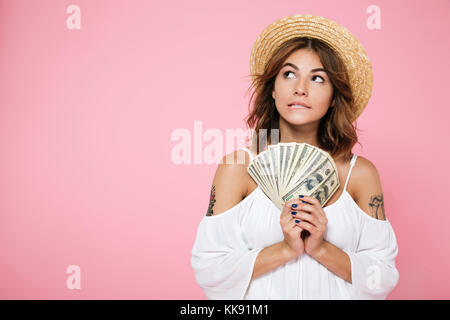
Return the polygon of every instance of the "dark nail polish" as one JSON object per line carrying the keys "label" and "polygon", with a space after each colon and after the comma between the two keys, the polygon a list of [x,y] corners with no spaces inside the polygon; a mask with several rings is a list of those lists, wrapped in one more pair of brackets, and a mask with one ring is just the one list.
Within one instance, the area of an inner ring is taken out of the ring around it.
{"label": "dark nail polish", "polygon": [[299,195],[300,198],[303,198],[305,196],[303,195]]}
{"label": "dark nail polish", "polygon": [[295,220],[295,223],[300,223],[300,220]]}
{"label": "dark nail polish", "polygon": [[295,208],[297,207],[297,204],[292,204],[292,207]]}
{"label": "dark nail polish", "polygon": [[304,203],[308,203],[306,201],[300,200]]}
{"label": "dark nail polish", "polygon": [[296,215],[298,213],[294,211],[291,212],[292,215]]}

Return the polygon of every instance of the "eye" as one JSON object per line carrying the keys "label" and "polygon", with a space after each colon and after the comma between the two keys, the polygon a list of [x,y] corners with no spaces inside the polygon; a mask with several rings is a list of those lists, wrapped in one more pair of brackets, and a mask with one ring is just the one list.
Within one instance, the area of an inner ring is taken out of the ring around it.
{"label": "eye", "polygon": [[[285,71],[287,72],[283,72],[285,73],[283,74],[285,78],[289,78],[288,75],[288,74],[292,74],[290,73],[294,74],[294,72],[292,71]],[[315,75],[312,77],[313,79],[317,77],[321,79],[322,81],[318,83],[322,83],[326,81],[325,80],[323,77],[316,75]]]}
{"label": "eye", "polygon": [[284,73],[284,77],[287,78],[287,75],[290,73],[294,74],[292,73],[295,73],[291,71],[287,71]]}
{"label": "eye", "polygon": [[316,75],[312,77],[314,78],[313,79],[317,77],[323,80],[322,81],[321,83],[325,82],[324,78],[320,76]]}

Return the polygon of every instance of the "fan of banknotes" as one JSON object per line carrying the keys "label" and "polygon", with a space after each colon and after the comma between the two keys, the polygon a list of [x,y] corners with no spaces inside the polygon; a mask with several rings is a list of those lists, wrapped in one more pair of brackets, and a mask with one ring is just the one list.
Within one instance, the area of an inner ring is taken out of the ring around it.
{"label": "fan of banknotes", "polygon": [[318,199],[322,206],[327,202],[340,186],[337,168],[333,159],[326,151],[306,143],[280,143],[268,146],[267,150],[261,152],[250,162],[247,171],[266,195],[281,211],[285,202],[301,195],[305,195],[314,197]]}

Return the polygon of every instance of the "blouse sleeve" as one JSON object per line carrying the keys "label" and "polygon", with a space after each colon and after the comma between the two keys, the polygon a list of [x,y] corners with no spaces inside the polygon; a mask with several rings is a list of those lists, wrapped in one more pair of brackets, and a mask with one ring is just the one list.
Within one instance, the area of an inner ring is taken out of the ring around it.
{"label": "blouse sleeve", "polygon": [[399,273],[395,265],[395,258],[398,253],[398,248],[396,238],[389,220],[380,220],[370,217],[365,217],[362,221],[363,227],[362,227],[358,245],[356,251],[343,250],[349,255],[351,263],[351,271],[352,283],[350,288],[354,299],[385,299],[397,284],[399,277]]}
{"label": "blouse sleeve", "polygon": [[241,299],[243,298],[250,283],[254,265],[257,255],[262,248],[248,248],[242,237],[241,231],[238,224],[236,212],[231,211],[222,213],[216,216],[206,216],[200,223],[192,251],[191,264],[194,270],[196,280],[198,284],[209,299]]}

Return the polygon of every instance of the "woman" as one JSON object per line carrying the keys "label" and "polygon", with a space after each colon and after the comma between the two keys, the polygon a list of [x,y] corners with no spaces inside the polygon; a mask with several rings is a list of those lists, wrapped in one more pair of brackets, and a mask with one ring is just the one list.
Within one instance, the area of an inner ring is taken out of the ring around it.
{"label": "woman", "polygon": [[[376,168],[369,160],[350,153],[357,140],[357,135],[352,124],[365,108],[371,93],[372,76],[370,63],[361,45],[345,28],[325,18],[308,15],[297,15],[278,20],[265,29],[256,42],[252,52],[251,67],[256,97],[255,106],[248,118],[247,124],[257,130],[268,129],[268,144],[272,144],[270,130],[279,130],[281,142],[304,142],[327,151],[336,163],[341,186],[322,208],[318,199],[302,195],[285,203],[281,212],[262,191],[247,173],[248,162],[259,152],[267,148],[267,144],[254,140],[250,149],[244,148],[224,157],[223,163],[219,164],[213,180],[208,211],[199,226],[192,252],[192,264],[197,282],[210,299],[385,299],[398,282],[399,276],[395,263],[398,249],[394,231],[385,216],[381,182]],[[246,160],[245,164],[228,163],[229,156],[237,157],[243,154]]]}

